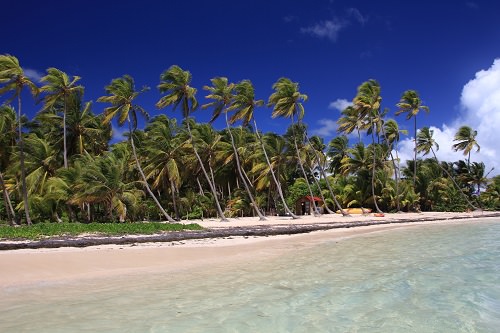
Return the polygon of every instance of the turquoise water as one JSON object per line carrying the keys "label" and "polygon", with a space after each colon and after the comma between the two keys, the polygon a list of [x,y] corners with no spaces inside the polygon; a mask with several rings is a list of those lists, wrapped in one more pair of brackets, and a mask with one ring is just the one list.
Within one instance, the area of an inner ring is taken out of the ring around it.
{"label": "turquoise water", "polygon": [[185,273],[177,277],[156,275],[138,276],[74,285],[39,286],[34,290],[4,290],[0,305],[0,332],[500,332],[500,221],[476,223],[424,226],[380,232],[352,238],[327,242],[308,248],[303,248],[268,261],[258,260],[231,267],[220,265],[211,268],[210,272]]}

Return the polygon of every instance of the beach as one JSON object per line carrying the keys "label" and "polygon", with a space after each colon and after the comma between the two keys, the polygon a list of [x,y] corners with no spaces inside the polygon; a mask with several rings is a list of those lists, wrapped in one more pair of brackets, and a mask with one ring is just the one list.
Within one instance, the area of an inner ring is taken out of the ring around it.
{"label": "beach", "polygon": [[[198,223],[215,234],[222,229],[229,236],[158,242],[140,242],[128,244],[106,244],[81,248],[77,247],[68,247],[10,250],[0,251],[0,266],[2,270],[0,277],[0,287],[7,288],[43,283],[47,284],[101,278],[109,278],[127,275],[165,273],[173,274],[220,264],[240,263],[258,258],[264,260],[278,256],[286,252],[308,247],[324,242],[400,228],[413,228],[423,225],[453,223],[473,223],[498,219],[499,212],[441,213],[424,213],[407,213],[387,214],[383,217],[374,217],[373,214],[344,217],[340,215],[304,216],[296,220],[286,217],[268,217],[266,221],[260,221],[256,218],[235,218],[226,223],[214,219],[208,220],[185,221],[185,223]],[[270,236],[232,235],[227,231],[242,228],[246,230],[265,230],[269,228],[288,231],[292,228],[305,228],[305,226],[322,227],[316,231],[279,234]]]}

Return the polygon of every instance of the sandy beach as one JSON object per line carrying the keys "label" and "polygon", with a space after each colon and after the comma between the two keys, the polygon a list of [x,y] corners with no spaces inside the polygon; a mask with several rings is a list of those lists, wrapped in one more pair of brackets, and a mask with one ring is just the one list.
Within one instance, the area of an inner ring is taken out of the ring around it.
{"label": "sandy beach", "polygon": [[[0,251],[0,288],[26,286],[42,283],[56,283],[83,279],[106,278],[131,274],[162,272],[174,273],[225,263],[249,261],[253,258],[268,258],[323,242],[390,230],[398,228],[411,228],[426,225],[448,223],[477,223],[483,221],[499,220],[500,212],[473,212],[469,213],[409,213],[387,214],[383,217],[355,215],[344,217],[340,215],[304,216],[295,220],[285,217],[270,217],[265,221],[260,221],[256,218],[235,218],[226,223],[213,219],[209,220],[183,221],[187,223],[195,222],[215,233],[219,230],[227,231],[229,236],[212,238],[190,239],[171,241],[91,246],[82,248],[71,247],[11,250]],[[230,230],[241,228],[245,230],[259,230],[265,227],[272,227],[274,231],[280,228],[289,230],[295,226],[316,226],[318,231],[262,237],[249,235],[241,236],[230,235]]]}

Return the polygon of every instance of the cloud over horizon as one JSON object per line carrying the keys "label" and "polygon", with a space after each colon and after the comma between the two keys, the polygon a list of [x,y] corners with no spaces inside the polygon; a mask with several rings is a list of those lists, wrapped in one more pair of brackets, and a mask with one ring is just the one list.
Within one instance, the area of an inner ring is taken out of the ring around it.
{"label": "cloud over horizon", "polygon": [[[489,172],[491,168],[494,168],[490,175],[491,176],[500,174],[500,165],[498,156],[500,156],[499,132],[500,126],[500,59],[495,59],[491,67],[486,70],[481,70],[476,73],[474,78],[465,84],[463,88],[460,101],[461,115],[449,124],[444,124],[440,127],[432,126],[429,128],[434,131],[433,137],[439,145],[439,149],[436,153],[439,160],[456,161],[462,159],[466,159],[462,152],[455,152],[452,148],[454,135],[461,126],[466,125],[470,127],[478,132],[476,139],[481,148],[479,152],[472,151],[471,156],[471,161],[484,162],[486,167],[485,173]],[[399,153],[402,162],[408,159],[413,159],[413,152],[414,144],[413,137],[409,137],[399,143]]]}

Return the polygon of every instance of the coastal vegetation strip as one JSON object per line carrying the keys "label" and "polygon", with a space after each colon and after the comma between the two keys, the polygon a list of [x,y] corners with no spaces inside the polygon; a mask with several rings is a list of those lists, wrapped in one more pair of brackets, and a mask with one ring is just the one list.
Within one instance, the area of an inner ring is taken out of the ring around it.
{"label": "coastal vegetation strip", "polygon": [[203,228],[197,224],[159,223],[91,223],[87,224],[81,223],[41,223],[35,224],[29,227],[25,225],[13,228],[5,225],[0,225],[0,240],[40,240],[48,237],[52,238],[57,237],[71,237],[85,235],[104,237],[126,235],[149,235],[164,232],[171,232],[189,230],[201,230]]}
{"label": "coastal vegetation strip", "polygon": [[[330,222],[295,224],[257,224],[249,226],[240,226],[213,228],[203,228],[196,224],[185,225],[179,224],[171,224],[179,227],[179,231],[171,232],[164,232],[135,234],[124,232],[131,224],[114,224],[120,232],[112,232],[107,237],[105,233],[91,235],[87,232],[77,235],[63,235],[34,240],[14,240],[0,241],[0,250],[34,249],[47,248],[76,247],[85,247],[101,245],[132,245],[140,243],[163,242],[171,242],[198,239],[238,237],[247,237],[289,235],[325,230],[387,224],[408,223],[472,219],[470,215],[442,215],[444,216],[424,217],[416,216],[412,219],[404,218],[394,218],[381,220],[376,218],[359,221]],[[485,212],[473,218],[491,218],[500,217],[500,212]],[[153,225],[162,225],[158,223],[149,223]],[[10,228],[0,228],[1,230]]]}

